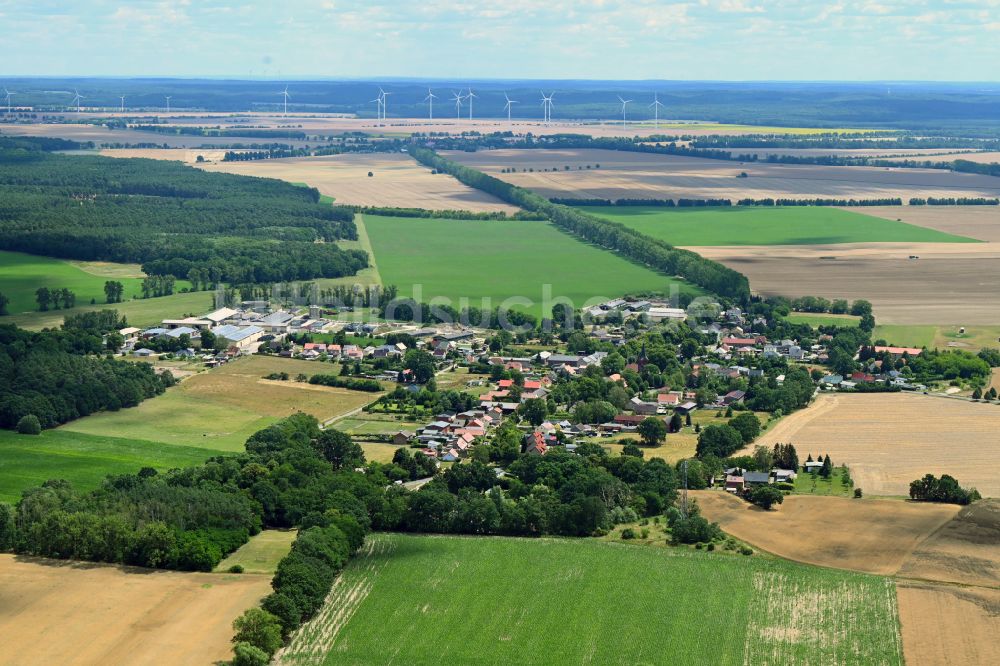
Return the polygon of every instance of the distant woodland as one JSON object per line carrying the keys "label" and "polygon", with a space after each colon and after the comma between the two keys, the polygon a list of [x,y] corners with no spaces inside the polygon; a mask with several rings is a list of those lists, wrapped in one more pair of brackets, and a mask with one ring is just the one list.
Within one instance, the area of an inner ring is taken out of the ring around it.
{"label": "distant woodland", "polygon": [[175,163],[153,160],[58,155],[47,152],[52,146],[0,139],[0,249],[71,259],[140,263],[147,274],[186,278],[192,269],[202,269],[214,282],[259,283],[352,275],[368,264],[366,252],[341,250],[333,241],[358,238],[351,209],[319,204],[319,191],[276,180],[206,172]]}

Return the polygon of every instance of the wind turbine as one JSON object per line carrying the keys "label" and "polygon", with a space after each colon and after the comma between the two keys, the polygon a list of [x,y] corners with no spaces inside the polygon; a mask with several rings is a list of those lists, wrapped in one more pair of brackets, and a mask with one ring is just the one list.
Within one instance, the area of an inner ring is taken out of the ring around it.
{"label": "wind turbine", "polygon": [[464,96],[459,93],[453,93],[453,98],[451,99],[455,102],[456,108],[456,118],[461,119],[461,107]]}
{"label": "wind turbine", "polygon": [[80,103],[85,97],[80,94],[78,90],[74,89],[75,96],[70,105],[76,105],[77,109],[77,113],[81,113],[81,107]]}
{"label": "wind turbine", "polygon": [[437,98],[437,96],[433,94],[432,90],[428,88],[428,94],[424,101],[429,103],[429,119],[433,121],[433,100]]}
{"label": "wind turbine", "polygon": [[12,113],[12,98],[16,93],[8,90],[7,88],[3,88],[6,96],[6,100],[7,112],[8,114]]}
{"label": "wind turbine", "polygon": [[541,92],[542,96],[542,102],[543,110],[544,122],[548,123],[551,119],[551,112],[553,103],[552,99],[554,95],[554,92],[547,96],[546,96],[544,92]]}
{"label": "wind turbine", "polygon": [[469,119],[472,120],[473,116],[473,107],[472,100],[474,97],[478,97],[472,90],[470,86],[467,96],[466,96],[469,102]]}
{"label": "wind turbine", "polygon": [[284,107],[283,113],[283,117],[287,117],[287,103],[290,96],[287,84],[284,90],[278,94],[283,96]]}
{"label": "wind turbine", "polygon": [[121,95],[123,96],[120,96],[121,103],[120,110],[121,113],[124,113],[126,95]]}
{"label": "wind turbine", "polygon": [[386,118],[387,108],[387,98],[391,93],[385,91],[380,88],[380,90],[382,101],[382,119],[384,122]]}
{"label": "wind turbine", "polygon": [[170,112],[170,104],[171,96],[165,96],[166,100],[166,113],[169,114]]}
{"label": "wind turbine", "polygon": [[626,125],[626,112],[627,104],[632,102],[632,100],[626,100],[619,96],[618,98],[622,104],[622,109],[623,117],[622,124],[624,129]]}
{"label": "wind turbine", "polygon": [[376,117],[379,122],[381,119],[381,111],[383,100],[381,93],[374,99],[369,101],[377,103],[377,112]]}
{"label": "wind turbine", "polygon": [[648,106],[654,109],[654,115],[655,129],[659,130],[658,129],[658,112],[659,108],[665,106],[658,101],[658,93],[654,93],[654,102]]}
{"label": "wind turbine", "polygon": [[508,122],[512,121],[511,120],[511,112],[513,103],[514,104],[518,102],[509,98],[506,92],[504,94],[506,102],[504,109],[508,114]]}

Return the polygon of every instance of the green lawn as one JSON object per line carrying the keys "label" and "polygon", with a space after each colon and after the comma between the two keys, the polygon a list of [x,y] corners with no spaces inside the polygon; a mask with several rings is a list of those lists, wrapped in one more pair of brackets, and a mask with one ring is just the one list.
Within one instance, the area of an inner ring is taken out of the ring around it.
{"label": "green lawn", "polygon": [[167,297],[132,300],[114,304],[87,305],[70,310],[39,312],[29,312],[0,318],[0,323],[13,323],[23,328],[36,330],[46,327],[59,326],[66,315],[101,309],[114,309],[126,316],[130,326],[147,327],[160,323],[165,318],[180,318],[189,314],[203,314],[213,309],[213,301],[211,292],[191,292],[179,293]]}
{"label": "green lawn", "polygon": [[842,467],[836,467],[829,479],[825,479],[818,475],[814,475],[810,473],[800,472],[794,481],[794,493],[801,494],[827,495],[849,497],[853,496],[853,486],[848,483],[844,483]]}
{"label": "green lawn", "polygon": [[814,327],[826,326],[853,327],[859,325],[860,317],[849,315],[842,315],[823,313],[792,312],[785,318],[788,322],[796,324],[808,324]]}
{"label": "green lawn", "polygon": [[460,306],[459,298],[467,298],[469,305],[491,309],[514,297],[529,300],[512,300],[506,303],[512,308],[541,315],[544,287],[550,284],[552,296],[569,298],[577,308],[595,297],[602,300],[644,290],[668,292],[672,284],[684,291],[697,293],[696,288],[627,261],[608,251],[581,242],[545,222],[525,221],[481,221],[385,217],[365,215],[364,219],[383,284],[397,286],[401,296],[412,296],[426,303],[436,297],[445,297],[454,306]]}
{"label": "green lawn", "polygon": [[894,582],[890,579],[769,559],[579,539],[533,539],[418,536],[376,534],[342,574],[319,615],[294,635],[281,664],[780,664],[902,664]]}
{"label": "green lawn", "polygon": [[831,207],[730,207],[684,208],[599,206],[580,209],[621,223],[642,233],[678,246],[779,245],[801,245],[870,242],[980,242],[974,240],[904,223]]}
{"label": "green lawn", "polygon": [[239,565],[243,567],[244,573],[252,573],[265,574],[274,573],[280,560],[287,555],[297,535],[297,530],[265,530],[254,536],[245,544],[219,563],[215,570],[219,572],[226,572],[232,566]]}
{"label": "green lawn", "polygon": [[57,429],[44,431],[40,436],[27,436],[0,429],[0,501],[14,502],[19,498],[22,490],[53,478],[67,479],[76,487],[86,489],[96,488],[107,474],[134,473],[146,465],[162,470],[199,464],[211,455],[202,448],[169,445],[150,441],[84,434]]}
{"label": "green lawn", "polygon": [[872,336],[873,340],[885,339],[890,345],[909,347],[932,347],[936,336],[938,327],[933,325],[877,325]]}

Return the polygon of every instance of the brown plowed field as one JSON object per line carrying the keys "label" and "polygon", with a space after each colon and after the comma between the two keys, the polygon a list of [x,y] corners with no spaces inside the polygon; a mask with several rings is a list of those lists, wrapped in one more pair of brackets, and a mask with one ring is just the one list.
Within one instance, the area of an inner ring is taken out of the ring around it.
{"label": "brown plowed field", "polygon": [[[1000,197],[1000,178],[932,169],[921,169],[744,163],[701,158],[592,149],[543,150],[501,149],[471,153],[454,151],[443,153],[452,159],[549,197],[598,198],[727,198],[735,201],[742,198],[846,198],[863,199],[899,197],[906,201],[912,197]],[[501,173],[504,168],[515,168],[515,173]],[[585,168],[599,164],[601,168]]]}
{"label": "brown plowed field", "polygon": [[270,575],[232,575],[168,572],[49,560],[28,560],[0,554],[0,665],[46,665],[209,664],[231,658],[232,621],[270,592]]}
{"label": "brown plowed field", "polygon": [[[888,206],[886,207],[866,207],[860,210],[865,214],[895,220],[960,236],[991,242],[1000,242],[1000,206]],[[856,212],[857,208],[847,209]]]}
{"label": "brown plowed field", "polygon": [[[882,324],[950,324],[964,326],[996,325],[1000,309],[1000,243],[857,243],[836,245],[708,247],[693,248],[701,255],[721,262],[747,276],[754,291],[766,296],[777,295],[792,297],[821,294],[829,298],[866,299],[872,302],[876,319]],[[914,208],[901,208],[908,213]]]}
{"label": "brown plowed field", "polygon": [[824,496],[790,495],[774,510],[768,512],[720,490],[692,491],[706,519],[719,523],[723,530],[743,540],[786,558],[817,565],[888,575],[897,572],[919,543],[951,519],[958,511],[958,506],[921,504],[891,500],[864,499],[860,500]]}
{"label": "brown plowed field", "polygon": [[1000,436],[1000,410],[994,405],[905,393],[882,394],[821,394],[810,407],[790,415],[762,434],[755,443],[770,446],[778,442],[794,444],[802,460],[810,453],[815,457],[821,454],[830,454],[835,464],[849,465],[856,485],[867,495],[908,496],[909,482],[927,473],[952,475],[964,486],[976,487],[985,496],[1000,497]]}

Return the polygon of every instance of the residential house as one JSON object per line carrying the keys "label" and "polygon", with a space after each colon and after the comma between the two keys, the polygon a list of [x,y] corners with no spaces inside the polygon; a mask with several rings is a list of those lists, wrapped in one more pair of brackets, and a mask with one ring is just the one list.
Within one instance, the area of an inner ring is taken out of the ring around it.
{"label": "residential house", "polygon": [[629,408],[633,410],[638,415],[654,415],[658,412],[659,404],[652,402],[646,402],[637,397],[632,397],[629,402]]}
{"label": "residential house", "polygon": [[402,446],[407,444],[416,437],[415,432],[404,430],[400,430],[392,435],[392,443],[399,446]]}
{"label": "residential house", "polygon": [[771,477],[769,473],[765,472],[746,472],[744,475],[744,480],[745,484],[752,487],[769,484],[771,483]]}
{"label": "residential house", "polygon": [[522,452],[526,454],[537,455],[544,455],[547,450],[547,446],[544,440],[543,434],[539,432],[526,433],[522,441]]}

